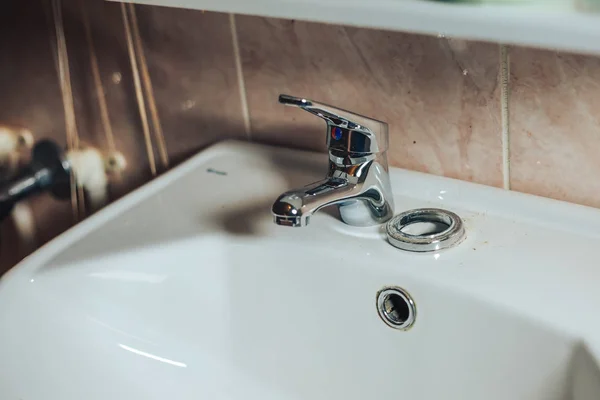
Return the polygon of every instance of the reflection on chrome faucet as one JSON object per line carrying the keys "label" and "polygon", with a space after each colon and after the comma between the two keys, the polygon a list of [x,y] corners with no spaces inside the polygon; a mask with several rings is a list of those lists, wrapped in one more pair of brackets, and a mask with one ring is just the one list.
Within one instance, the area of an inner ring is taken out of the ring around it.
{"label": "reflection on chrome faucet", "polygon": [[329,170],[326,178],[306,187],[284,193],[274,203],[272,209],[275,224],[298,227],[307,225],[311,216],[321,208],[331,205],[338,205],[342,220],[349,225],[366,226],[384,223],[392,217],[394,208],[387,163],[388,127],[386,123],[310,100],[281,94],[279,98],[280,103],[299,107],[325,120],[327,124],[327,143],[329,151]]}

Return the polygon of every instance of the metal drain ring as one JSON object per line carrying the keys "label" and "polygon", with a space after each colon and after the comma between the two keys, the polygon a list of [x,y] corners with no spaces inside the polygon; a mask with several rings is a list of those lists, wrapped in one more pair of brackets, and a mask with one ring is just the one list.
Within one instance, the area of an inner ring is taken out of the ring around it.
{"label": "metal drain ring", "polygon": [[[386,226],[388,241],[394,246],[403,250],[415,252],[428,252],[440,250],[452,247],[460,243],[466,237],[462,219],[456,214],[447,210],[432,208],[421,208],[407,211],[396,216],[389,221]],[[409,225],[420,222],[425,222],[441,223],[449,226],[444,231],[427,235],[414,235],[402,232],[402,229]]]}
{"label": "metal drain ring", "polygon": [[407,291],[400,287],[385,287],[377,293],[376,304],[379,316],[387,325],[395,329],[404,330],[410,329],[416,320],[417,312],[416,306],[414,300]]}

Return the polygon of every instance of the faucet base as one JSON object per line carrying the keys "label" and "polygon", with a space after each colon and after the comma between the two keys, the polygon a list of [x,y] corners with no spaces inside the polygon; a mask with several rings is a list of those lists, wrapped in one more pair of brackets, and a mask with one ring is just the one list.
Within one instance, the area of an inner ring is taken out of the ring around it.
{"label": "faucet base", "polygon": [[384,223],[389,219],[387,215],[380,219],[374,218],[373,213],[370,209],[368,203],[362,200],[352,200],[354,201],[345,202],[338,205],[341,220],[345,223],[352,226],[363,227],[378,225]]}

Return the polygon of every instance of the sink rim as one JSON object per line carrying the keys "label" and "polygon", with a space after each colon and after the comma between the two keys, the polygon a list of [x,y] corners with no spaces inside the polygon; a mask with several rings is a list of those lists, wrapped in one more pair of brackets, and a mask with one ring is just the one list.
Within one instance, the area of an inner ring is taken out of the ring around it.
{"label": "sink rim", "polygon": [[[578,309],[582,315],[574,315],[569,326],[562,326],[566,332],[585,341],[595,357],[600,358],[600,334],[600,324],[589,321],[595,306],[600,304],[600,294],[592,293],[587,285],[600,275],[595,267],[593,249],[578,255],[578,265],[561,267],[548,260],[549,266],[542,282],[530,281],[536,277],[535,271],[526,270],[519,272],[515,269],[488,269],[482,272],[473,267],[460,270],[460,262],[480,263],[493,253],[499,254],[500,244],[492,244],[470,252],[463,246],[470,246],[475,242],[465,242],[454,251],[439,253],[443,261],[454,266],[443,270],[430,268],[437,260],[434,255],[407,254],[393,248],[378,237],[378,228],[351,228],[332,218],[321,216],[322,222],[316,228],[351,236],[356,235],[354,244],[361,240],[370,240],[381,253],[376,259],[389,261],[402,260],[412,262],[401,272],[432,284],[459,290],[478,298],[512,307],[515,312],[524,312],[516,306],[527,302],[535,304],[532,293],[543,290],[546,285],[553,290],[563,287],[563,292],[574,294],[567,299],[562,299],[564,310]],[[394,168],[391,168],[392,187],[399,212],[405,200],[440,201],[440,188],[444,188],[441,204],[465,217],[468,228],[475,229],[480,225],[501,223],[508,225],[512,222],[519,226],[538,230],[549,238],[549,252],[555,251],[555,244],[562,241],[568,249],[582,239],[600,245],[600,232],[593,228],[600,226],[600,210],[592,208],[447,178]],[[23,284],[50,260],[58,254],[127,211],[183,177],[195,172],[212,159],[223,156],[236,156],[239,151],[252,153],[252,157],[262,157],[274,152],[292,155],[307,162],[326,162],[325,155],[234,141],[216,144],[100,211],[47,244],[19,264],[1,278],[0,287]],[[552,312],[546,310],[538,315],[526,310],[528,316],[545,323],[555,323]],[[508,296],[488,280],[499,279],[496,285],[516,289]],[[590,296],[587,304],[576,298],[578,288]],[[513,274],[513,280],[502,278],[502,274]],[[287,230],[284,235],[296,234],[300,230]],[[535,260],[544,256],[523,255]],[[515,244],[513,251],[523,250],[519,244]],[[382,267],[390,269],[397,266],[387,265]],[[269,235],[263,240],[273,240]],[[492,272],[487,277],[483,272]]]}

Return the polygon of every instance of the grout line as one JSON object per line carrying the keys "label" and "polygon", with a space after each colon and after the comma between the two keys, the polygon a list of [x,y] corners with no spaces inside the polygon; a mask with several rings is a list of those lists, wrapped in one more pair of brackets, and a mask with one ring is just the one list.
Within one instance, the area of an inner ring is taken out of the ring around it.
{"label": "grout line", "polygon": [[164,170],[169,169],[169,160],[167,147],[165,137],[160,120],[156,104],[155,96],[151,78],[148,70],[148,66],[139,29],[139,25],[134,4],[129,2],[129,15],[131,20],[132,36],[134,46],[138,59],[141,77],[141,80],[146,97],[148,109],[150,115],[158,150],[159,155],[161,159]]}
{"label": "grout line", "polygon": [[252,140],[251,130],[249,110],[247,100],[247,96],[244,78],[239,45],[235,18],[235,14],[229,14],[231,32],[234,57],[240,96],[241,109],[244,121],[244,127],[247,139]]}
{"label": "grout line", "polygon": [[140,72],[137,61],[129,18],[128,12],[126,7],[126,3],[120,3],[121,8],[129,59],[131,66],[136,99],[145,143],[146,151],[149,162],[151,173],[154,178],[157,174],[157,171],[153,145],[150,131],[143,91],[140,76]]}
{"label": "grout line", "polygon": [[507,45],[500,45],[500,73],[501,95],[501,113],[502,135],[502,150],[503,172],[503,185],[504,189],[510,190],[510,111],[509,107],[510,93],[509,94],[510,89],[509,85],[510,81],[510,74],[509,51]]}

